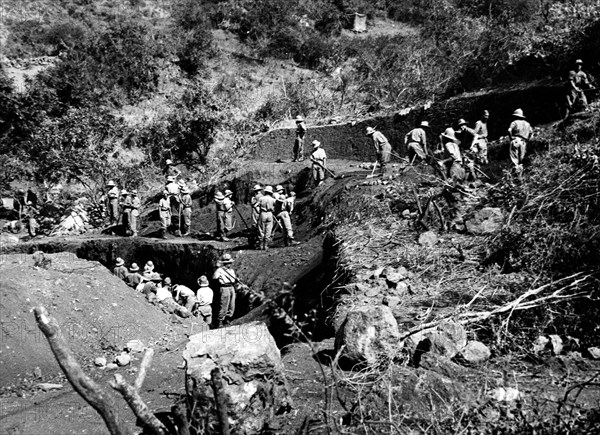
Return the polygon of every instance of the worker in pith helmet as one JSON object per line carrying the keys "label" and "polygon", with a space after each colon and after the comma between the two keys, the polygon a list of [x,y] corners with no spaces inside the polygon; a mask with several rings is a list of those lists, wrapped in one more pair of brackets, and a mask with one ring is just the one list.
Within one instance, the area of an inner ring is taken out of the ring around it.
{"label": "worker in pith helmet", "polygon": [[269,249],[269,243],[271,242],[273,225],[274,225],[273,214],[275,207],[275,199],[273,195],[273,190],[272,186],[266,186],[264,189],[264,195],[258,199],[258,207],[260,212],[258,221],[259,239],[260,249],[265,250]]}
{"label": "worker in pith helmet", "polygon": [[304,156],[303,152],[304,148],[304,141],[307,129],[304,120],[302,116],[298,115],[296,118],[296,134],[293,153],[294,155],[293,161],[300,161],[300,162],[304,160]]}
{"label": "worker in pith helmet", "polygon": [[114,181],[110,180],[107,184],[108,191],[106,195],[107,203],[107,212],[109,220],[110,225],[114,225],[117,223],[119,215],[118,213],[119,199],[119,190],[116,185]]}
{"label": "worker in pith helmet", "polygon": [[171,176],[175,179],[181,175],[181,171],[177,168],[171,159],[167,159],[165,162],[165,166],[163,170],[163,173],[165,177],[167,177]]}
{"label": "worker in pith helmet", "polygon": [[313,162],[312,167],[312,174],[315,186],[318,186],[322,184],[325,178],[325,170],[327,167],[327,157],[325,152],[322,147],[321,142],[317,140],[313,140],[312,144],[313,146],[313,150],[309,159]]}
{"label": "worker in pith helmet", "polygon": [[474,130],[477,135],[479,139],[474,143],[472,150],[475,154],[480,164],[486,165],[489,163],[488,158],[488,129],[487,124],[489,117],[489,110],[483,110],[480,119],[476,122]]}
{"label": "worker in pith helmet", "polygon": [[533,135],[533,131],[530,124],[526,120],[523,111],[519,108],[512,113],[514,119],[508,129],[508,134],[510,142],[510,158],[513,164],[516,174],[520,177],[523,172],[523,163],[526,152],[527,144]]}
{"label": "worker in pith helmet", "polygon": [[371,136],[376,151],[377,159],[377,164],[379,165],[382,175],[385,175],[386,171],[386,165],[390,162],[391,158],[391,152],[392,148],[387,138],[379,131],[372,127],[367,127],[366,135]]}
{"label": "worker in pith helmet", "polygon": [[238,281],[235,271],[230,267],[233,262],[231,255],[227,253],[224,253],[218,263],[218,267],[213,275],[213,279],[219,283],[220,291],[220,307],[216,327],[219,328],[227,324],[229,320],[233,317],[235,310],[235,286]]}
{"label": "worker in pith helmet", "polygon": [[408,150],[408,158],[411,165],[413,164],[417,158],[425,160],[427,153],[427,134],[425,129],[429,129],[429,123],[426,121],[421,121],[419,125],[406,134],[404,140]]}
{"label": "worker in pith helmet", "polygon": [[180,194],[181,194],[182,219],[181,230],[181,236],[188,236],[190,232],[191,227],[192,205],[192,198],[190,192],[188,188],[184,186],[181,190]]}
{"label": "worker in pith helmet", "polygon": [[163,195],[159,202],[158,208],[159,216],[161,223],[160,237],[166,240],[166,233],[168,228],[171,224],[171,205],[169,199],[169,193],[167,190],[163,190]]}

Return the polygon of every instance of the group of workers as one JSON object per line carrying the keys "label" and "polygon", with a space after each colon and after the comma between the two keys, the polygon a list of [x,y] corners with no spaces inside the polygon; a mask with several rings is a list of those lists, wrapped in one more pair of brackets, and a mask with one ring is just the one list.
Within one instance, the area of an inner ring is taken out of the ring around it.
{"label": "group of workers", "polygon": [[107,182],[107,190],[104,196],[110,226],[121,223],[124,227],[127,235],[138,236],[138,218],[140,214],[141,202],[137,190],[119,189],[113,180]]}
{"label": "group of workers", "polygon": [[[214,293],[210,286],[207,276],[203,275],[197,279],[198,290],[194,290],[182,284],[173,284],[169,277],[162,277],[160,273],[156,272],[152,260],[148,261],[141,272],[137,263],[132,263],[130,267],[126,267],[123,258],[116,258],[113,274],[124,281],[128,286],[145,295],[149,302],[160,306],[166,312],[185,318],[192,316],[199,318],[209,325],[213,325],[213,307]],[[218,284],[220,297],[217,318],[214,327],[220,327],[227,324],[234,314],[235,308],[235,286],[239,283],[235,273],[231,266],[233,262],[230,254],[224,253],[217,263],[217,267],[213,275],[214,282]]]}

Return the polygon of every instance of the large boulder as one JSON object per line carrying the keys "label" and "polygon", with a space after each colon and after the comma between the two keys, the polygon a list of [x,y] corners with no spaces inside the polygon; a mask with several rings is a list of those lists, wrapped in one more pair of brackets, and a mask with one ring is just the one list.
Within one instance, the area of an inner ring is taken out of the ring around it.
{"label": "large boulder", "polygon": [[213,427],[219,425],[211,378],[211,371],[217,367],[221,369],[225,397],[228,404],[228,415],[232,433],[243,434],[255,434],[274,424],[276,417],[289,411],[291,402],[284,374],[284,368],[279,350],[265,324],[261,322],[253,322],[247,324],[207,331],[192,336],[183,353],[187,366],[186,376],[188,399],[195,403],[194,419]]}
{"label": "large boulder", "polygon": [[348,362],[355,364],[373,364],[393,358],[401,347],[397,321],[389,307],[381,305],[367,305],[351,309],[347,314],[344,321],[336,332],[335,345],[336,352],[342,351],[341,356]]}
{"label": "large boulder", "polygon": [[480,235],[492,234],[501,230],[504,219],[504,215],[499,208],[491,207],[485,207],[479,210],[478,210],[465,219],[466,228],[469,233]]}
{"label": "large boulder", "polygon": [[407,338],[405,345],[411,352],[413,356],[413,363],[418,366],[422,355],[428,352],[449,359],[454,358],[458,353],[462,349],[467,345],[467,337],[465,329],[460,324],[449,321],[445,321],[440,323],[437,327],[424,330],[414,334]]}
{"label": "large boulder", "polygon": [[491,352],[489,348],[484,344],[478,341],[469,341],[465,347],[461,349],[457,357],[457,361],[469,365],[474,365],[479,364],[488,360],[491,356]]}

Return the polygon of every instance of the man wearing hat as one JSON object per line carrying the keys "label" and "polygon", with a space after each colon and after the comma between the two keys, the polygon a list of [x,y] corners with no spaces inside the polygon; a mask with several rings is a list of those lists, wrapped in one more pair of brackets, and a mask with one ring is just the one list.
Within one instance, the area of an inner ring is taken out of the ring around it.
{"label": "man wearing hat", "polygon": [[174,164],[171,159],[167,159],[165,163],[165,168],[163,169],[163,173],[165,177],[169,177],[170,176],[174,178],[176,178],[181,175],[181,172]]}
{"label": "man wearing hat", "polygon": [[251,248],[258,248],[259,239],[258,222],[260,214],[260,210],[259,199],[263,196],[262,187],[260,184],[256,184],[252,189],[253,195],[251,199],[252,215],[251,213],[252,220],[252,224],[251,233],[249,237],[249,244]]}
{"label": "man wearing hat", "polygon": [[410,131],[405,136],[404,141],[408,151],[408,156],[411,166],[417,157],[424,161],[427,153],[427,136],[425,128],[429,128],[429,123],[426,121],[422,121],[417,127]]}
{"label": "man wearing hat", "polygon": [[258,222],[259,239],[260,249],[265,250],[269,249],[269,244],[271,240],[273,227],[274,223],[273,218],[273,214],[276,202],[273,195],[273,190],[272,186],[266,186],[264,189],[264,195],[258,200],[258,204],[260,212]]}
{"label": "man wearing hat", "polygon": [[587,110],[587,98],[585,94],[585,90],[591,87],[587,74],[582,69],[583,63],[581,59],[577,59],[575,63],[576,65],[575,70],[569,71],[569,81],[567,87],[567,101],[566,118],[571,111],[579,104],[583,110]]}
{"label": "man wearing hat", "polygon": [[285,233],[284,236],[284,242],[285,246],[295,245],[300,244],[294,240],[293,230],[290,215],[288,211],[287,204],[287,199],[282,186],[281,189],[278,194],[274,208],[274,213],[279,222],[281,227]]}
{"label": "man wearing hat", "polygon": [[324,181],[325,177],[325,172],[327,157],[325,152],[318,140],[313,140],[312,144],[313,146],[313,150],[309,159],[313,162],[312,167],[312,174],[315,186],[319,186]]}
{"label": "man wearing hat", "polygon": [[180,196],[180,186],[175,180],[175,176],[168,176],[166,185],[164,189],[168,192],[168,196],[171,209],[171,214],[172,216],[176,214],[179,216]]}
{"label": "man wearing hat", "polygon": [[523,162],[526,152],[526,148],[527,142],[531,139],[533,132],[530,124],[525,119],[523,111],[519,108],[514,111],[512,115],[514,119],[508,129],[508,134],[510,142],[510,158],[514,166],[514,168],[518,176],[521,176],[523,169]]}
{"label": "man wearing hat", "polygon": [[217,228],[216,235],[217,239],[223,241],[230,241],[227,237],[227,233],[232,227],[231,220],[232,222],[233,202],[228,197],[218,190],[214,197],[216,209]]}
{"label": "man wearing hat", "polygon": [[372,137],[373,143],[376,150],[377,158],[377,162],[381,169],[381,173],[385,175],[387,162],[389,164],[391,157],[391,146],[389,142],[385,136],[379,131],[372,127],[367,127],[366,135]]}
{"label": "man wearing hat", "polygon": [[126,284],[131,287],[135,289],[142,281],[142,276],[139,272],[139,267],[136,263],[132,263],[132,264],[129,269],[129,272],[126,277]]}
{"label": "man wearing hat", "polygon": [[125,235],[129,235],[131,225],[131,221],[132,201],[131,194],[125,188],[121,192],[121,202],[120,204],[121,208],[122,224],[125,229]]}
{"label": "man wearing hat", "polygon": [[171,224],[171,207],[169,199],[169,192],[165,190],[162,197],[159,202],[158,207],[159,216],[161,223],[160,238],[167,239],[166,234],[167,230]]}
{"label": "man wearing hat", "polygon": [[181,191],[181,197],[182,217],[183,222],[181,226],[181,236],[188,236],[190,232],[191,227],[192,205],[192,198],[190,192],[188,188],[184,186]]}
{"label": "man wearing hat", "polygon": [[463,162],[461,152],[458,143],[459,141],[456,137],[453,127],[449,127],[440,135],[440,139],[443,145],[444,151],[444,159],[438,162],[445,168],[447,176],[455,182],[462,182],[465,178],[465,171],[463,167]]}
{"label": "man wearing hat", "polygon": [[140,198],[138,197],[138,193],[135,189],[131,191],[131,219],[130,228],[133,237],[137,237],[138,233],[138,219],[140,214],[141,202]]}
{"label": "man wearing hat", "polygon": [[303,151],[304,147],[304,140],[307,130],[306,125],[302,116],[298,115],[296,118],[296,136],[294,144],[294,151],[293,149],[294,157],[293,162],[299,161],[303,161],[304,159]]}
{"label": "man wearing hat", "polygon": [[213,290],[210,288],[208,280],[206,276],[202,275],[197,281],[199,288],[196,294],[197,303],[194,310],[194,314],[203,319],[208,325],[212,324],[212,305],[214,294]]}
{"label": "man wearing hat", "polygon": [[123,280],[125,280],[128,273],[128,269],[127,268],[124,264],[124,260],[120,257],[119,256],[116,260],[115,267],[113,270],[113,274],[119,278]]}
{"label": "man wearing hat", "polygon": [[218,266],[212,278],[219,283],[220,295],[220,306],[216,326],[218,328],[224,326],[233,315],[235,310],[235,285],[238,281],[235,272],[230,266],[233,262],[230,254],[225,252],[217,264]]}
{"label": "man wearing hat", "polygon": [[115,182],[111,180],[107,184],[108,191],[107,192],[107,209],[110,225],[116,224],[118,220],[119,190],[116,186]]}
{"label": "man wearing hat", "polygon": [[476,154],[478,159],[481,164],[486,165],[489,163],[488,158],[488,129],[487,124],[489,117],[489,110],[483,110],[480,119],[476,122],[474,130],[477,135],[479,139],[475,142],[474,142],[472,151]]}

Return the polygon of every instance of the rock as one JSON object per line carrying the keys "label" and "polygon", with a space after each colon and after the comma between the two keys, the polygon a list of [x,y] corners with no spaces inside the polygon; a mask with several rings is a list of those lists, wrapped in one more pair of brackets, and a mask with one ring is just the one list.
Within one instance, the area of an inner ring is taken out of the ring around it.
{"label": "rock", "polygon": [[466,229],[469,233],[481,235],[488,234],[492,234],[500,231],[504,220],[504,216],[500,208],[490,207],[484,207],[465,219],[465,223]]}
{"label": "rock", "polygon": [[[385,268],[381,267],[374,270],[371,276],[371,278],[376,279],[382,276],[385,271]],[[383,277],[385,277],[384,275]]]}
{"label": "rock", "polygon": [[444,321],[437,326],[437,331],[444,337],[451,341],[455,345],[457,349],[463,349],[467,344],[467,335],[465,330],[463,326],[457,323],[449,321]]}
{"label": "rock", "polygon": [[587,350],[589,354],[592,359],[600,359],[600,348],[598,347],[588,347]]}
{"label": "rock", "polygon": [[138,340],[139,339],[136,339],[128,341],[125,347],[126,350],[131,353],[139,353],[144,351],[146,347],[145,346],[142,341]]}
{"label": "rock", "polygon": [[410,210],[406,209],[404,210],[403,210],[402,214],[403,218],[407,219],[410,218]]}
{"label": "rock", "polygon": [[550,341],[547,337],[543,336],[538,336],[533,345],[533,351],[536,355],[537,354],[541,352],[545,349],[547,345]]}
{"label": "rock", "polygon": [[127,353],[121,353],[120,355],[115,358],[115,362],[116,362],[118,366],[125,366],[131,363],[131,358],[129,354]]}
{"label": "rock", "polygon": [[382,304],[387,306],[391,308],[392,310],[398,306],[400,304],[401,300],[399,297],[395,296],[385,296],[382,301]]}
{"label": "rock", "polygon": [[108,363],[106,366],[106,370],[108,371],[112,370],[116,370],[118,367],[118,365],[114,363]]}
{"label": "rock", "polygon": [[33,374],[36,379],[41,379],[42,377],[42,372],[40,368],[41,367],[35,367]]}
{"label": "rock", "polygon": [[211,371],[218,366],[222,373],[224,393],[229,404],[228,415],[232,433],[245,434],[253,434],[258,433],[267,426],[274,426],[274,418],[284,418],[292,405],[284,374],[284,369],[279,351],[273,338],[263,322],[252,322],[246,324],[212,330],[191,336],[183,354],[187,367],[186,377],[189,394],[188,400],[196,407],[198,414],[207,419],[207,424],[214,427],[218,426],[218,421],[211,379]]}
{"label": "rock", "polygon": [[424,353],[430,352],[449,359],[454,358],[462,348],[466,347],[467,341],[466,332],[461,325],[453,322],[446,321],[441,323],[435,328],[426,329],[410,336],[406,340],[405,345],[411,352],[413,356],[413,362],[417,367],[420,363],[421,357]]}
{"label": "rock", "polygon": [[400,266],[396,271],[401,277],[402,280],[407,278],[408,277],[408,273],[407,269],[403,266]]}
{"label": "rock", "polygon": [[1,233],[0,236],[0,246],[6,246],[15,245],[19,243],[19,238],[16,236],[9,234],[5,233]]}
{"label": "rock", "polygon": [[465,347],[459,351],[459,353],[457,356],[457,361],[470,365],[479,364],[488,360],[491,356],[491,352],[489,348],[484,344],[478,341],[469,341]]}
{"label": "rock", "polygon": [[47,391],[60,389],[64,388],[62,384],[49,383],[40,383],[35,386],[45,391]]}
{"label": "rock", "polygon": [[438,238],[434,231],[428,231],[423,233],[419,236],[418,243],[422,246],[432,247],[436,245],[438,241]]}
{"label": "rock", "polygon": [[469,371],[468,369],[457,364],[445,358],[440,358],[439,356],[432,354],[424,354],[421,359],[419,366],[419,368],[431,371],[452,379],[460,379],[467,375]]}
{"label": "rock", "polygon": [[389,307],[381,305],[370,305],[354,308],[348,312],[343,323],[336,333],[335,342],[335,349],[337,353],[343,346],[342,355],[347,361],[357,364],[361,363],[374,364],[394,357],[401,347],[397,322]]}
{"label": "rock", "polygon": [[104,357],[97,357],[94,361],[95,366],[103,368],[106,367],[107,363],[107,359]]}
{"label": "rock", "polygon": [[561,338],[557,335],[551,335],[549,336],[552,349],[554,355],[557,356],[561,354],[564,346],[563,347],[563,342]]}
{"label": "rock", "polygon": [[491,396],[493,400],[505,402],[512,402],[523,398],[523,394],[518,390],[514,388],[510,387],[506,388],[502,387],[498,387],[491,392]]}
{"label": "rock", "polygon": [[403,278],[401,274],[397,272],[390,272],[386,275],[386,279],[387,283],[390,287],[396,287],[396,286]]}

